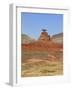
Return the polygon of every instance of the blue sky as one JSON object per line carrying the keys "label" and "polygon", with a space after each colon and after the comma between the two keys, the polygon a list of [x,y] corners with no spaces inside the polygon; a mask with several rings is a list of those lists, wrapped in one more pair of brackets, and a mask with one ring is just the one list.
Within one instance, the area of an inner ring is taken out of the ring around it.
{"label": "blue sky", "polygon": [[23,33],[28,35],[29,36],[36,38],[38,38],[42,29],[47,29],[47,31],[49,34],[50,35],[56,34],[62,32],[63,32],[63,14],[51,14],[37,13],[28,13],[22,12],[21,15],[21,29],[22,35]]}

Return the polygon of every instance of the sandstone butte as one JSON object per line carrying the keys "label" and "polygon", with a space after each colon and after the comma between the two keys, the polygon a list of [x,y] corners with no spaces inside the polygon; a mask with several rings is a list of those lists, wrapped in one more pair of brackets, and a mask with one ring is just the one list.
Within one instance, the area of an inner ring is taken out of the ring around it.
{"label": "sandstone butte", "polygon": [[56,43],[52,41],[50,35],[48,35],[47,31],[44,29],[43,29],[38,39],[38,40],[35,41],[27,44],[22,44],[22,47],[20,47],[24,50],[32,51],[30,50],[34,51],[32,50],[37,51],[35,50],[40,51],[62,51],[63,49],[63,45],[58,43]]}

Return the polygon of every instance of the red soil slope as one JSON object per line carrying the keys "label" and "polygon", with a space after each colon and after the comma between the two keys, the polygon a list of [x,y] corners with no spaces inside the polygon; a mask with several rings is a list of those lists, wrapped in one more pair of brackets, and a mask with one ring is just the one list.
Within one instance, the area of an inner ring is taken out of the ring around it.
{"label": "red soil slope", "polygon": [[63,45],[61,44],[55,43],[51,41],[45,42],[46,41],[41,42],[43,41],[35,41],[35,42],[27,44],[22,44],[22,50],[26,50],[31,51],[29,50],[33,50],[37,51],[35,50],[39,51],[37,50],[42,51],[50,51],[48,50],[53,51],[62,51],[63,47]]}

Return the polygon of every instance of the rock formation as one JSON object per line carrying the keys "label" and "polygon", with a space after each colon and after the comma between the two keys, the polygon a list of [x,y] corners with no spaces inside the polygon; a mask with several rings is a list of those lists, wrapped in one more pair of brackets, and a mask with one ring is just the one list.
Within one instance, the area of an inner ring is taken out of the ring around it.
{"label": "rock formation", "polygon": [[49,41],[50,39],[50,35],[48,35],[48,31],[47,33],[46,29],[42,29],[42,31],[38,40],[41,41]]}
{"label": "rock formation", "polygon": [[23,50],[32,51],[62,51],[63,47],[63,45],[59,43],[53,42],[51,37],[49,37],[51,36],[47,34],[49,33],[45,30],[47,29],[43,29],[38,39],[38,40],[28,43],[24,43],[22,44],[22,48]]}

